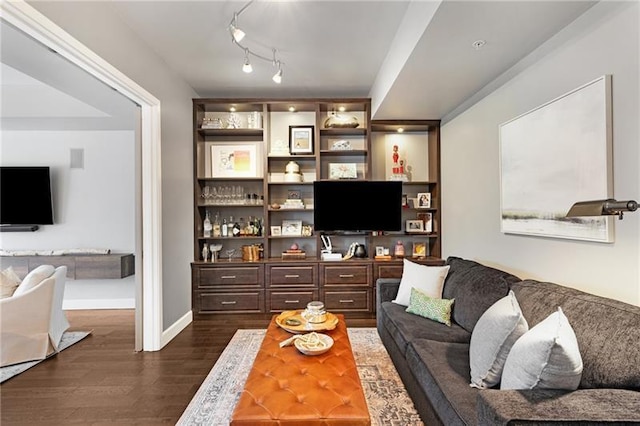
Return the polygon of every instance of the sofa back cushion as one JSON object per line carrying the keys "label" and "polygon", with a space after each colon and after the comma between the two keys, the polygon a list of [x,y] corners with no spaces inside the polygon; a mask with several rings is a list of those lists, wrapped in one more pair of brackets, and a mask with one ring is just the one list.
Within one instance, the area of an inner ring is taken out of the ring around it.
{"label": "sofa back cushion", "polygon": [[39,284],[43,280],[52,276],[55,271],[55,267],[51,265],[40,265],[27,274],[13,294],[14,296],[18,296],[25,293]]}
{"label": "sofa back cushion", "polygon": [[582,378],[580,384],[580,388],[620,388],[640,390],[640,307],[587,293],[552,283],[526,280],[512,286],[523,313],[531,328],[561,307],[574,330],[583,362]]}
{"label": "sofa back cushion", "polygon": [[518,277],[503,271],[482,265],[474,261],[449,256],[446,263],[450,268],[445,281],[442,298],[447,299],[456,299],[453,308],[453,320],[467,331],[472,332],[475,325],[482,314],[497,301],[507,295],[512,284],[521,280]]}

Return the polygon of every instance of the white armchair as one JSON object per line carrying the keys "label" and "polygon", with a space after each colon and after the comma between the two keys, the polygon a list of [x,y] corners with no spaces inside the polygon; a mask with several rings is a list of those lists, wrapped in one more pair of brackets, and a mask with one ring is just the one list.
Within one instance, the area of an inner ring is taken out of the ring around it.
{"label": "white armchair", "polygon": [[0,366],[4,366],[27,361],[40,360],[58,351],[58,346],[63,333],[70,326],[62,309],[62,302],[66,277],[66,266],[56,268],[54,274],[44,279],[31,288],[23,292],[17,292],[11,297],[0,300]]}

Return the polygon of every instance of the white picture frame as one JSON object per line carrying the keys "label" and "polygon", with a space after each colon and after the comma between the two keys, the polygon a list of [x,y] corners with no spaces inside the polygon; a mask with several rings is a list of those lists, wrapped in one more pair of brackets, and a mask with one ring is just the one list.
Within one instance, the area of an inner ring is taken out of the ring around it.
{"label": "white picture frame", "polygon": [[422,220],[407,220],[405,224],[405,231],[408,233],[420,233],[424,232],[424,224]]}
{"label": "white picture frame", "polygon": [[302,220],[282,220],[282,225],[281,236],[302,236]]}
{"label": "white picture frame", "polygon": [[415,208],[422,209],[426,209],[431,208],[431,193],[426,192],[424,193],[418,193],[416,198],[417,202]]}
{"label": "white picture frame", "polygon": [[590,217],[566,218],[566,213],[575,202],[581,201],[612,198],[612,168],[611,77],[605,75],[572,91],[500,125],[501,231],[507,234],[519,234],[610,243],[614,241],[613,222],[609,217]]}
{"label": "white picture frame", "polygon": [[255,143],[238,143],[236,144],[213,144],[211,147],[211,176],[214,178],[255,178],[261,176],[261,170],[259,166],[259,160],[261,157],[259,146]]}

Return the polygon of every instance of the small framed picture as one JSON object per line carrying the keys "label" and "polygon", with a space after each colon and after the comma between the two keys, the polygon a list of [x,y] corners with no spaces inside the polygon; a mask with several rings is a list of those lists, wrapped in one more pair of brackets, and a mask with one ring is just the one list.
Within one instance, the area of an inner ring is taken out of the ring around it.
{"label": "small framed picture", "polygon": [[311,225],[302,225],[302,236],[312,236],[313,232],[313,226]]}
{"label": "small framed picture", "polygon": [[289,126],[289,141],[291,154],[313,154],[314,132],[314,126]]}
{"label": "small framed picture", "polygon": [[424,225],[422,220],[407,220],[406,222],[405,231],[408,233],[419,233],[424,232]]}
{"label": "small framed picture", "polygon": [[415,207],[418,208],[431,208],[431,194],[429,193],[418,193],[417,195],[417,199],[418,201]]}
{"label": "small framed picture", "polygon": [[417,214],[417,218],[422,221],[424,225],[423,230],[425,232],[433,232],[433,217],[432,213],[428,212],[430,213],[419,213]]}
{"label": "small framed picture", "polygon": [[270,228],[272,237],[273,236],[281,236],[281,227],[279,226],[271,226]]}
{"label": "small framed picture", "polygon": [[302,220],[282,220],[282,228],[281,235],[286,236],[302,236]]}
{"label": "small framed picture", "polygon": [[380,246],[376,246],[376,256],[384,256],[384,247]]}
{"label": "small framed picture", "polygon": [[408,198],[407,194],[402,194],[402,207],[408,207]]}
{"label": "small framed picture", "polygon": [[412,256],[415,257],[423,257],[427,256],[426,248],[426,244],[424,243],[413,243],[413,251]]}

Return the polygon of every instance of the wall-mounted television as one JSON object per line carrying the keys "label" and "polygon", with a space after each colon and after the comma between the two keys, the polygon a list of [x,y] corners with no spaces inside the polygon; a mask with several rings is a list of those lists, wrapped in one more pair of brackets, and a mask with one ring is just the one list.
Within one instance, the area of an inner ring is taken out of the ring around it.
{"label": "wall-mounted television", "polygon": [[316,231],[356,232],[361,231],[400,231],[402,227],[402,183],[397,181],[365,181],[327,180],[329,181],[314,181],[314,227]]}
{"label": "wall-mounted television", "polygon": [[53,224],[53,214],[51,184],[49,167],[12,167],[2,166],[0,170],[0,225],[40,225]]}

